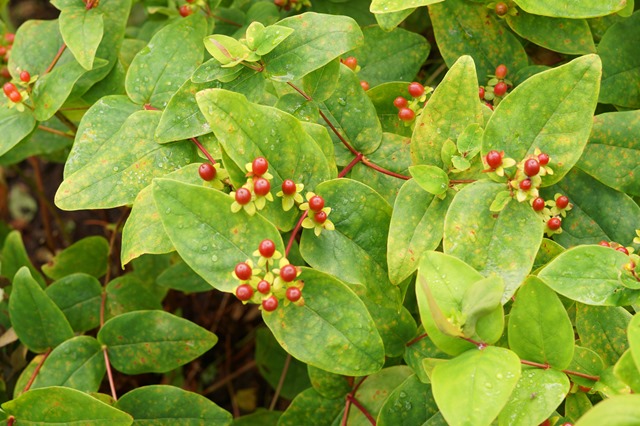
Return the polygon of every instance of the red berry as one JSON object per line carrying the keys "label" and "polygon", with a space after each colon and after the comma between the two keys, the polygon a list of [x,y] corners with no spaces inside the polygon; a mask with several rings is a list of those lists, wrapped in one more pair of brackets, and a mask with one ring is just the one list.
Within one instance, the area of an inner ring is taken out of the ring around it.
{"label": "red berry", "polygon": [[4,46],[0,46],[0,56],[5,56],[7,52],[7,48]]}
{"label": "red berry", "polygon": [[503,2],[498,2],[495,7],[495,11],[498,16],[503,16],[507,14],[508,10],[508,6]]}
{"label": "red berry", "polygon": [[550,420],[548,419],[547,419],[543,421],[539,426],[551,426]]}
{"label": "red berry", "polygon": [[583,392],[587,393],[591,391],[591,388],[584,386],[579,386],[579,390]]}
{"label": "red berry", "polygon": [[607,241],[603,240],[598,243],[600,246],[607,247],[611,247],[610,243]]}
{"label": "red berry", "polygon": [[495,150],[491,150],[486,154],[485,159],[487,163],[491,169],[495,169],[499,167],[502,163],[502,157],[501,153]]}
{"label": "red berry", "polygon": [[180,5],[179,12],[182,17],[186,17],[192,14],[193,12],[190,6],[186,4],[185,4],[181,6]]}
{"label": "red berry", "polygon": [[551,217],[547,222],[547,227],[551,230],[556,230],[560,228],[561,226],[561,219],[558,217]]}
{"label": "red berry", "polygon": [[9,96],[11,92],[13,92],[17,90],[16,86],[12,83],[8,82],[3,85],[3,90],[6,96]]}
{"label": "red berry", "polygon": [[527,160],[526,160],[524,164],[524,171],[527,176],[534,176],[538,174],[540,170],[540,165],[537,159],[531,158]]}
{"label": "red berry", "polygon": [[480,99],[484,99],[485,93],[485,88],[481,86],[479,86],[479,97]]}
{"label": "red berry", "polygon": [[19,102],[23,99],[22,98],[21,94],[17,91],[13,91],[8,95],[9,99],[15,103]]}
{"label": "red berry", "polygon": [[560,196],[556,201],[556,206],[561,209],[563,209],[567,207],[569,203],[569,201],[568,197],[564,196]]}
{"label": "red berry", "polygon": [[288,287],[286,291],[286,295],[287,299],[293,302],[300,300],[301,296],[301,290],[297,287]]}
{"label": "red berry", "polygon": [[268,258],[272,257],[275,252],[276,248],[275,244],[272,240],[268,239],[264,239],[259,245],[259,251],[262,257]]}
{"label": "red berry", "polygon": [[309,201],[309,206],[312,211],[317,212],[323,209],[325,204],[324,199],[318,195],[314,195]]}
{"label": "red berry", "polygon": [[526,179],[522,181],[521,181],[519,185],[520,189],[524,191],[529,191],[527,190],[531,189],[532,183],[530,179]]}
{"label": "red berry", "polygon": [[13,33],[6,33],[4,36],[5,40],[10,44],[12,44],[13,43],[15,38],[15,34]]}
{"label": "red berry", "polygon": [[398,109],[405,108],[407,107],[408,103],[407,99],[401,96],[400,96],[396,98],[395,98],[393,103]]}
{"label": "red berry", "polygon": [[285,179],[282,184],[282,188],[283,194],[288,195],[292,195],[296,193],[296,185],[294,181],[290,179]]}
{"label": "red berry", "polygon": [[206,181],[210,181],[214,179],[217,173],[215,168],[212,164],[208,163],[204,163],[199,166],[199,167],[198,171],[201,178]]}
{"label": "red berry", "polygon": [[236,202],[241,205],[245,205],[249,203],[251,200],[251,193],[247,188],[241,187],[236,191],[235,198]]}
{"label": "red berry", "polygon": [[239,285],[236,289],[236,297],[242,301],[246,301],[250,300],[253,295],[254,291],[253,291],[252,287],[247,284],[241,284],[243,285]]}
{"label": "red berry", "polygon": [[545,202],[543,198],[539,197],[538,197],[534,199],[532,203],[532,207],[534,210],[535,211],[541,211],[543,210],[545,206]]}
{"label": "red berry", "polygon": [[268,161],[263,157],[258,157],[253,160],[252,164],[252,168],[253,174],[257,176],[261,176],[267,172],[268,168]]}
{"label": "red berry", "polygon": [[400,108],[398,114],[399,119],[405,121],[410,121],[414,119],[415,118],[415,114],[413,110],[409,108]]}
{"label": "red berry", "polygon": [[1,76],[7,79],[11,79],[11,75],[7,67],[2,67],[0,70],[0,76]]}
{"label": "red berry", "polygon": [[186,0],[188,4],[189,3],[192,3],[196,0]]}
{"label": "red berry", "polygon": [[489,109],[493,111],[494,109],[493,105],[487,102],[485,102],[485,104]]}
{"label": "red berry", "polygon": [[341,62],[351,69],[355,71],[357,67],[358,63],[356,58],[352,56],[346,58]]}
{"label": "red berry", "polygon": [[620,246],[616,248],[616,250],[623,253],[627,255],[629,255],[629,253],[626,247],[622,246]]}
{"label": "red berry", "polygon": [[569,422],[566,422],[561,425],[563,426],[573,426],[573,424]]}
{"label": "red berry", "polygon": [[363,80],[359,82],[361,86],[365,91],[369,90],[370,86],[368,82]]}
{"label": "red berry", "polygon": [[261,280],[258,284],[257,286],[257,290],[261,293],[263,294],[267,294],[270,292],[270,288],[271,286],[269,282],[265,280]]}
{"label": "red berry", "polygon": [[280,276],[283,281],[288,282],[292,282],[297,276],[297,270],[295,266],[291,264],[287,264],[289,265],[286,265],[280,269]]}
{"label": "red berry", "polygon": [[30,81],[31,77],[29,72],[27,71],[22,71],[19,76],[20,80],[26,83],[27,83]]}
{"label": "red berry", "polygon": [[260,177],[254,180],[254,191],[256,195],[263,196],[267,195],[270,191],[271,187],[270,182],[266,179]]}
{"label": "red berry", "polygon": [[411,96],[415,98],[419,98],[420,97],[424,94],[425,90],[423,85],[417,82],[411,82],[408,87],[408,91]]}
{"label": "red berry", "polygon": [[241,280],[248,280],[252,275],[252,268],[247,263],[243,262],[236,265],[234,270],[237,277]]}
{"label": "red berry", "polygon": [[279,303],[277,298],[273,295],[268,298],[263,300],[262,302],[262,306],[265,311],[270,312],[275,311],[273,310],[277,309]]}
{"label": "red berry", "polygon": [[502,96],[506,93],[508,88],[506,84],[507,83],[505,83],[501,81],[496,84],[494,88],[494,94],[497,96]]}
{"label": "red berry", "polygon": [[327,220],[327,215],[324,211],[320,211],[315,213],[314,218],[315,222],[322,224]]}
{"label": "red berry", "polygon": [[496,78],[500,79],[504,79],[506,77],[507,71],[507,67],[503,64],[501,64],[496,68],[495,73]]}
{"label": "red berry", "polygon": [[275,5],[279,7],[283,7],[287,5],[287,0],[274,0],[274,5]]}
{"label": "red berry", "polygon": [[544,153],[540,153],[538,156],[538,160],[539,162],[542,166],[546,166],[549,162],[550,158],[549,158],[548,154]]}

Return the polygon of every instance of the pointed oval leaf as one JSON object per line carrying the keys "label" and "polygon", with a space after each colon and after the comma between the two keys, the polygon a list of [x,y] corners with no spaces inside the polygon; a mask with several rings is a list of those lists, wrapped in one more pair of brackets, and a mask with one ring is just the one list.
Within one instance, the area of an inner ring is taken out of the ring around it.
{"label": "pointed oval leaf", "polygon": [[611,366],[615,364],[621,356],[629,347],[626,333],[632,316],[628,311],[621,307],[593,306],[578,304],[576,315],[576,328],[579,335],[581,345],[594,351],[601,357],[606,366]]}
{"label": "pointed oval leaf", "polygon": [[158,310],[162,309],[162,305],[151,290],[144,285],[144,283],[133,274],[127,274],[116,278],[109,282],[105,289],[106,295],[106,302],[107,318],[116,316],[128,312],[142,310]]}
{"label": "pointed oval leaf", "polygon": [[447,173],[439,167],[426,165],[410,166],[409,171],[414,179],[423,190],[435,195],[440,195],[445,193],[449,186],[449,179]]}
{"label": "pointed oval leaf", "polygon": [[181,291],[187,293],[204,292],[212,290],[212,287],[201,277],[197,274],[184,262],[179,262],[166,269],[157,277],[156,284],[161,287],[169,288]]}
{"label": "pointed oval leaf", "polygon": [[515,3],[527,12],[538,15],[569,18],[575,19],[584,18],[590,18],[608,15],[623,9],[627,5],[627,0],[583,0],[578,3],[572,3],[560,2],[552,0],[515,0]]}
{"label": "pointed oval leaf", "polygon": [[578,420],[575,426],[600,426],[605,424],[608,426],[632,426],[636,425],[640,416],[640,395],[620,395],[603,401],[599,403],[591,410]]}
{"label": "pointed oval leaf", "polygon": [[309,96],[317,102],[322,102],[329,98],[336,88],[341,67],[339,59],[335,59],[324,66],[306,75],[302,80],[302,88]]}
{"label": "pointed oval leaf", "polygon": [[431,389],[431,385],[422,383],[415,374],[409,377],[388,396],[383,405],[378,416],[377,424],[381,426],[407,425],[422,425],[439,411],[432,394]]}
{"label": "pointed oval leaf", "polygon": [[1,275],[9,279],[9,281],[13,281],[15,275],[22,266],[27,267],[31,275],[37,282],[41,288],[45,288],[45,280],[36,267],[32,264],[23,242],[20,231],[14,230],[7,235],[4,241],[1,254]]}
{"label": "pointed oval leaf", "polygon": [[90,330],[99,325],[99,315],[101,303],[101,297],[103,290],[102,285],[95,277],[80,273],[69,275],[54,282],[46,288],[46,293],[62,311],[75,332],[82,332]]}
{"label": "pointed oval leaf", "polygon": [[64,7],[59,17],[60,25],[60,30],[63,40],[78,62],[85,70],[91,70],[93,66],[97,50],[104,33],[104,25],[103,16],[100,8],[92,8],[87,10],[84,4],[79,2],[71,6]]}
{"label": "pointed oval leaf", "polygon": [[515,353],[503,348],[490,346],[482,350],[472,349],[451,360],[437,365],[434,369],[432,375],[432,391],[439,408],[444,417],[450,425],[455,426],[463,425],[486,426],[490,425],[507,403],[521,375],[520,359]]}
{"label": "pointed oval leaf", "polygon": [[[59,24],[57,20],[28,20],[17,29],[9,60],[8,67],[14,80],[18,80],[21,70],[28,70],[32,76],[38,75],[42,75],[51,63],[51,59],[55,56],[63,42],[59,29]],[[70,52],[61,57],[59,63],[64,63],[74,58]]]}
{"label": "pointed oval leaf", "polygon": [[[574,356],[568,370],[593,376],[600,376],[605,367],[601,357],[594,351],[583,346],[575,345]],[[572,375],[571,380],[581,386],[592,387],[595,383],[595,381],[583,377]]]}
{"label": "pointed oval leaf", "polygon": [[630,387],[633,392],[636,393],[640,391],[640,372],[634,359],[631,350],[627,350],[620,358],[614,367],[614,375]]}
{"label": "pointed oval leaf", "polygon": [[422,6],[424,6],[442,1],[443,0],[373,0],[370,7],[370,11],[375,14],[395,12],[411,8],[416,8]]}
{"label": "pointed oval leaf", "polygon": [[36,121],[31,111],[27,109],[21,112],[14,108],[9,108],[4,105],[0,108],[0,132],[3,136],[0,142],[0,157],[10,150],[29,135],[36,126]]}
{"label": "pointed oval leaf", "polygon": [[178,424],[188,426],[193,426],[207,424],[223,426],[229,425],[233,422],[231,414],[203,396],[196,393],[186,391],[177,387],[164,385],[152,385],[137,388],[123,395],[114,406],[134,417],[134,424],[152,424],[157,426]]}
{"label": "pointed oval leaf", "polygon": [[640,316],[635,315],[628,325],[628,340],[631,354],[637,366],[640,366]]}
{"label": "pointed oval leaf", "polygon": [[565,309],[557,294],[536,277],[530,276],[516,294],[515,301],[510,312],[508,330],[509,347],[522,358],[532,361],[549,365],[559,370],[567,368],[573,358],[574,350],[574,335],[573,326]]}
{"label": "pointed oval leaf", "polygon": [[154,372],[163,373],[174,369],[198,357],[215,345],[218,339],[214,334],[192,322],[163,311],[137,311],[120,315],[107,321],[98,333],[97,338],[100,343],[107,346],[110,361],[115,369],[126,374],[138,374]]}
{"label": "pointed oval leaf", "polygon": [[414,370],[414,371],[419,379],[424,383],[430,383],[430,380],[426,371],[423,365],[423,360],[427,358],[433,358],[448,359],[449,356],[436,347],[436,346],[427,334],[422,326],[421,326],[414,338],[405,344],[404,362]]}
{"label": "pointed oval leaf", "polygon": [[338,418],[340,413],[344,408],[344,398],[340,397],[332,399],[325,398],[313,388],[309,388],[301,393],[293,399],[290,405],[277,422],[278,426],[298,426],[303,424],[306,426],[320,426],[329,424],[331,420]]}
{"label": "pointed oval leaf", "polygon": [[108,241],[103,237],[96,236],[92,237],[87,237],[79,240],[59,253],[47,264],[43,265],[42,270],[51,279],[58,280],[68,275],[75,273],[84,273],[99,278],[106,273],[107,269],[109,246]]}
{"label": "pointed oval leaf", "polygon": [[307,365],[308,376],[312,387],[320,394],[326,398],[332,399],[335,398],[342,397],[351,391],[352,387],[349,383],[348,377],[328,372],[319,368]]}
{"label": "pointed oval leaf", "polygon": [[[482,156],[491,150],[504,151],[506,156],[519,161],[527,156],[533,154],[536,148],[549,155],[553,175],[548,175],[542,178],[542,186],[548,186],[561,180],[579,159],[587,142],[593,121],[593,113],[597,103],[601,70],[601,62],[597,55],[588,55],[576,59],[562,66],[534,75],[518,86],[499,104],[488,123],[484,133]],[[529,108],[521,108],[524,103]]]}
{"label": "pointed oval leaf", "polygon": [[15,275],[12,292],[9,301],[9,311],[12,325],[21,342],[33,352],[39,353],[55,347],[73,336],[73,331],[63,313],[31,276],[27,268],[23,266]]}

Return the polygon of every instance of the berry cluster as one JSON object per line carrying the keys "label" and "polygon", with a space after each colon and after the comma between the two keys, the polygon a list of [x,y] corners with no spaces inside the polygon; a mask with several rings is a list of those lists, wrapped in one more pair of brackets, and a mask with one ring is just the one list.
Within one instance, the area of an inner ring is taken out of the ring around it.
{"label": "berry cluster", "polygon": [[[359,72],[361,68],[358,64],[357,60],[355,57],[351,56],[343,59],[341,57],[340,62],[355,72]],[[368,82],[361,79],[360,83],[361,87],[366,91],[369,90],[370,86]]]}
{"label": "berry cluster", "polygon": [[[507,92],[513,85],[511,81],[505,78],[508,72],[507,67],[503,64],[496,66],[495,75],[489,75],[489,79],[486,86],[479,86],[479,98],[484,101],[488,101],[485,103],[491,108],[498,105],[505,96]],[[492,104],[488,103],[492,101]]]}
{"label": "berry cluster", "polygon": [[1,63],[0,72],[0,76],[4,77],[5,79],[10,80],[11,76],[7,67],[7,65],[9,58],[10,52],[12,48],[15,37],[15,33],[5,33],[3,39],[0,40],[0,65]]}
{"label": "berry cluster", "polygon": [[208,182],[210,186],[216,189],[221,190],[225,187],[223,181],[228,178],[228,173],[226,170],[222,169],[219,163],[202,163],[199,167],[198,171],[200,176],[204,181]]}
{"label": "berry cluster", "polygon": [[[300,307],[305,303],[302,295],[303,281],[297,279],[300,273],[299,269],[293,265],[276,250],[275,242],[266,238],[259,245],[258,249],[252,254],[259,257],[258,266],[266,266],[266,272],[262,275],[262,270],[255,267],[250,259],[236,265],[232,275],[241,282],[235,289],[236,297],[244,303],[253,303],[261,305],[261,309],[267,312],[273,312],[283,299],[285,304],[293,303]],[[279,268],[270,270],[276,259],[280,259]]]}
{"label": "berry cluster", "polygon": [[405,125],[411,125],[417,115],[421,113],[423,109],[420,105],[420,103],[426,104],[427,96],[433,89],[429,87],[427,89],[421,84],[417,82],[413,82],[408,85],[407,91],[412,98],[411,102],[403,96],[396,97],[393,102],[394,106],[398,109],[398,117],[400,120],[405,122]]}
{"label": "berry cluster", "polygon": [[249,215],[254,215],[257,210],[262,210],[265,206],[267,201],[273,201],[273,197],[271,193],[271,185],[270,180],[274,177],[268,171],[268,161],[263,157],[257,157],[250,163],[246,164],[247,174],[248,178],[245,184],[236,191],[230,194],[234,199],[231,209],[234,213],[244,209]]}
{"label": "berry cluster", "polygon": [[[16,107],[20,111],[24,111],[24,105],[21,103],[29,97],[30,85],[34,82],[36,78],[32,78],[29,72],[23,69],[20,73],[18,82],[8,82],[3,85],[3,90],[5,95],[11,102],[9,106],[12,107]],[[21,91],[18,87],[19,85],[22,90]]]}
{"label": "berry cluster", "polygon": [[331,211],[331,207],[325,207],[325,201],[321,196],[317,195],[312,192],[307,192],[306,197],[308,202],[301,204],[299,209],[308,211],[308,216],[302,221],[302,227],[309,229],[313,229],[316,236],[320,235],[322,229],[330,230],[334,230],[336,226],[327,218]]}
{"label": "berry cluster", "polygon": [[634,251],[633,247],[626,247],[618,243],[613,241],[609,242],[605,240],[599,242],[599,246],[609,247],[616,250],[621,252],[627,255],[629,255],[634,252]]}
{"label": "berry cluster", "polygon": [[303,6],[310,7],[311,5],[310,0],[273,0],[274,4],[280,8],[284,9],[286,11],[294,10],[299,12]]}

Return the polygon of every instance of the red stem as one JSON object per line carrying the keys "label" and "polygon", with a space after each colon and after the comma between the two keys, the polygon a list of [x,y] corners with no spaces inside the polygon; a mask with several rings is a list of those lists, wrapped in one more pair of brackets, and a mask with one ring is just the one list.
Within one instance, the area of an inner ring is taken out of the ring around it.
{"label": "red stem", "polygon": [[54,67],[55,66],[67,47],[65,43],[63,43],[50,65],[48,67],[43,74],[46,74],[50,72]]}
{"label": "red stem", "polygon": [[365,376],[358,382],[352,390],[347,396],[345,405],[344,414],[341,422],[341,426],[346,426],[349,412],[351,404],[355,401],[355,397],[354,396],[357,391],[362,384],[366,379],[369,376]]}
{"label": "red stem", "polygon": [[114,381],[107,349],[107,347],[104,347],[103,350],[104,357],[107,375],[111,391],[112,397],[116,402],[117,400],[117,395],[115,387],[115,383]]}
{"label": "red stem", "polygon": [[360,410],[363,414],[369,421],[371,425],[376,426],[376,421],[363,405],[354,397],[350,395],[347,395],[347,399]]}
{"label": "red stem", "polygon": [[383,168],[371,162],[365,157],[363,157],[363,163],[369,167],[381,173],[400,179],[406,180],[410,180],[412,178],[411,177],[396,173]]}
{"label": "red stem", "polygon": [[428,337],[428,334],[426,333],[423,334],[418,336],[406,343],[406,347],[412,346],[414,344],[427,337]]}
{"label": "red stem", "polygon": [[13,426],[15,421],[15,417],[13,416],[9,416],[7,420],[7,426]]}
{"label": "red stem", "polygon": [[35,380],[42,366],[53,349],[49,348],[44,354],[42,359],[38,365],[36,367],[29,380],[25,386],[22,392],[23,393],[27,392],[30,388]]}
{"label": "red stem", "polygon": [[298,221],[291,235],[285,251],[285,256],[286,258],[289,254],[291,248],[298,232],[300,229],[303,221],[307,216],[309,211],[305,211],[304,213]]}
{"label": "red stem", "polygon": [[[595,381],[599,381],[601,377],[578,372],[570,370],[560,370],[566,374],[580,377]],[[521,364],[522,364],[546,370],[552,367],[548,364],[544,364],[526,360],[521,360]]]}
{"label": "red stem", "polygon": [[202,144],[194,137],[190,139],[198,148],[201,152],[205,155],[212,165],[216,164],[216,162],[210,154]]}
{"label": "red stem", "polygon": [[358,153],[354,159],[338,174],[338,177],[341,178],[345,176],[352,168],[364,158],[362,154]]}

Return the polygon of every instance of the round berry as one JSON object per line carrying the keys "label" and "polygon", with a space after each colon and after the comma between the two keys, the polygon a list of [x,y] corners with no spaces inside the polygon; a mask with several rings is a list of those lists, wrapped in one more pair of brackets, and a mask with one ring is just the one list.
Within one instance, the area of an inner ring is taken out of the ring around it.
{"label": "round berry", "polygon": [[560,209],[564,209],[568,206],[569,202],[569,201],[568,197],[564,196],[557,197],[559,198],[556,201],[556,206]]}
{"label": "round berry", "polygon": [[254,291],[253,291],[252,287],[247,284],[242,284],[236,288],[236,292],[235,293],[238,299],[242,301],[246,301],[250,300],[253,295]]}
{"label": "round berry", "polygon": [[15,103],[19,102],[23,99],[22,98],[21,94],[17,91],[12,91],[8,96],[11,101]]}
{"label": "round berry", "polygon": [[539,160],[533,159],[535,158],[531,158],[527,160],[526,160],[524,164],[524,171],[526,175],[531,177],[536,175],[539,173],[540,169],[540,165],[538,161]]}
{"label": "round berry", "polygon": [[179,9],[179,13],[182,17],[186,17],[192,14],[193,12],[190,6],[186,4],[182,5],[181,5]]}
{"label": "round berry", "polygon": [[252,277],[252,268],[247,263],[243,262],[242,263],[238,263],[235,267],[234,271],[238,279],[245,281]]}
{"label": "round berry", "polygon": [[270,312],[275,311],[273,310],[277,309],[279,303],[277,298],[273,295],[268,298],[263,300],[262,303],[262,307],[265,311]]}
{"label": "round berry", "polygon": [[622,246],[620,246],[616,248],[616,250],[623,253],[627,255],[629,255],[629,253],[626,247]]}
{"label": "round berry", "polygon": [[542,423],[541,422],[539,426],[551,426],[551,423],[549,419],[544,420]]}
{"label": "round berry", "polygon": [[479,86],[479,97],[481,100],[484,99],[485,93],[485,88],[481,86]]}
{"label": "round berry", "polygon": [[236,191],[235,198],[236,202],[241,205],[245,205],[249,203],[251,200],[251,193],[247,188],[241,187]]}
{"label": "round berry", "polygon": [[607,241],[603,240],[598,243],[600,246],[607,247],[611,247],[610,243]]}
{"label": "round berry", "polygon": [[309,206],[312,211],[317,212],[323,209],[325,204],[324,200],[321,196],[315,195],[309,200]]}
{"label": "round berry", "polygon": [[410,121],[414,119],[415,118],[415,114],[413,110],[405,107],[406,108],[400,108],[398,114],[399,119],[405,121]]}
{"label": "round berry", "polygon": [[415,98],[418,98],[424,95],[425,90],[423,85],[417,82],[411,82],[408,87],[408,91],[411,96]]}
{"label": "round berry", "polygon": [[360,83],[361,87],[366,91],[368,91],[370,87],[369,83],[367,81],[361,80]]}
{"label": "round berry", "polygon": [[261,280],[257,285],[257,291],[263,294],[267,294],[270,292],[271,286],[269,282],[265,280]]}
{"label": "round berry", "polygon": [[14,33],[6,33],[4,36],[5,41],[6,41],[10,44],[14,43],[15,35]]}
{"label": "round berry", "polygon": [[498,16],[503,16],[507,14],[508,10],[508,5],[503,2],[498,2],[495,7],[495,11]]}
{"label": "round berry", "polygon": [[19,76],[20,80],[26,83],[27,83],[30,81],[31,77],[29,72],[27,71],[22,71]]}
{"label": "round berry", "polygon": [[301,296],[301,290],[297,287],[288,287],[286,291],[286,295],[287,299],[293,302],[300,300]]}
{"label": "round berry", "polygon": [[280,269],[280,276],[283,281],[288,282],[292,282],[297,276],[297,270],[295,266],[291,264],[287,264],[289,265],[286,265]]}
{"label": "round berry", "polygon": [[267,195],[270,191],[271,187],[270,182],[266,179],[260,177],[254,180],[254,192],[259,196],[263,196]]}
{"label": "round berry", "polygon": [[543,210],[545,206],[545,202],[543,198],[539,197],[538,197],[534,199],[532,203],[532,207],[534,210],[535,211],[541,211]]}
{"label": "round berry", "polygon": [[551,217],[547,222],[547,227],[551,230],[558,230],[561,226],[561,219],[558,217]]}
{"label": "round berry", "polygon": [[394,98],[394,107],[395,105],[398,109],[405,108],[407,107],[408,103],[407,99],[401,96]]}
{"label": "round berry", "polygon": [[358,63],[356,58],[352,56],[348,57],[341,61],[347,66],[347,67],[355,71],[357,67]]}
{"label": "round berry", "polygon": [[532,183],[530,179],[525,179],[519,183],[519,186],[521,190],[526,191],[530,190],[532,186]]}
{"label": "round berry", "polygon": [[315,222],[322,224],[327,220],[327,216],[326,212],[322,211],[320,211],[315,213],[314,218]]}
{"label": "round berry", "polygon": [[4,57],[7,53],[7,48],[4,46],[0,46],[0,56]]}
{"label": "round berry", "polygon": [[587,393],[591,391],[591,388],[589,387],[583,386],[579,386],[579,390],[583,392]]}
{"label": "round berry", "polygon": [[214,179],[217,173],[215,168],[212,164],[208,163],[204,163],[199,166],[199,167],[198,171],[201,178],[206,181],[210,181]]}
{"label": "round berry", "polygon": [[11,79],[11,75],[7,67],[4,67],[0,68],[0,76],[1,76],[7,79]]}
{"label": "round berry", "polygon": [[539,163],[543,166],[546,166],[549,162],[550,158],[547,153],[541,153],[538,155],[538,159]]}
{"label": "round berry", "polygon": [[3,90],[6,96],[9,96],[11,92],[13,92],[17,90],[16,86],[12,83],[8,82],[3,85]]}
{"label": "round berry", "polygon": [[506,84],[507,83],[505,83],[501,81],[496,84],[494,88],[494,94],[497,96],[502,96],[506,93],[508,88]]}
{"label": "round berry", "polygon": [[503,64],[499,64],[501,65],[498,65],[495,71],[495,74],[496,78],[500,79],[504,79],[506,77],[507,71],[507,67]]}
{"label": "round berry", "polygon": [[253,174],[257,176],[261,176],[267,172],[268,168],[268,161],[263,157],[258,157],[253,160],[252,164],[252,168]]}
{"label": "round berry", "polygon": [[573,424],[569,422],[566,422],[561,425],[563,426],[573,426]]}
{"label": "round berry", "polygon": [[499,167],[502,163],[502,157],[501,153],[495,150],[491,150],[486,154],[485,159],[490,168],[495,169]]}
{"label": "round berry", "polygon": [[274,5],[275,5],[279,7],[283,7],[287,5],[287,0],[274,0]]}
{"label": "round berry", "polygon": [[291,195],[295,194],[297,189],[294,181],[290,179],[285,179],[287,180],[284,180],[281,187],[284,195]]}
{"label": "round berry", "polygon": [[264,239],[259,245],[259,251],[262,257],[269,258],[273,256],[276,250],[276,248],[275,244],[272,240],[268,239]]}

